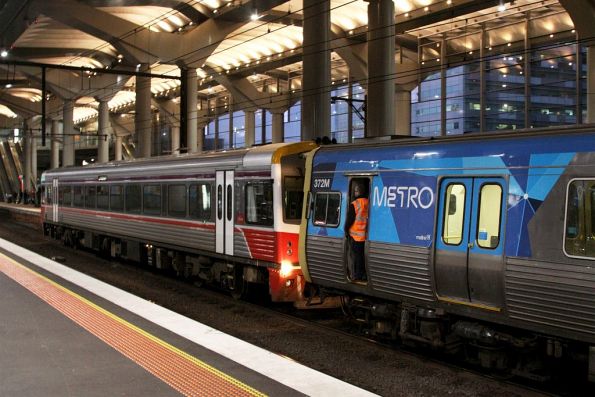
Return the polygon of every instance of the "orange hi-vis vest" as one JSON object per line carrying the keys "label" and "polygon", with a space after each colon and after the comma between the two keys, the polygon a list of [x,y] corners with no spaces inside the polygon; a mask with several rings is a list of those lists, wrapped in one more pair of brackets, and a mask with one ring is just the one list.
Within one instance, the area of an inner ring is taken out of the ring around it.
{"label": "orange hi-vis vest", "polygon": [[368,198],[358,198],[351,203],[354,205],[355,211],[355,219],[354,223],[350,226],[349,232],[350,236],[357,242],[361,242],[365,241],[366,237],[366,232],[368,217]]}

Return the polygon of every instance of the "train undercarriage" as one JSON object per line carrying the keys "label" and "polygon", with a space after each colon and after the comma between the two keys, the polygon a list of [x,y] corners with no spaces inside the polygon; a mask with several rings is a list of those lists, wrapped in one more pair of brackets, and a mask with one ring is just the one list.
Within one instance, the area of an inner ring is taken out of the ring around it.
{"label": "train undercarriage", "polygon": [[151,268],[170,273],[176,277],[184,279],[200,287],[206,284],[216,286],[228,292],[236,299],[245,298],[251,291],[266,288],[269,282],[269,269],[265,266],[258,266],[248,263],[233,262],[227,260],[197,253],[189,253],[173,247],[158,246],[148,242],[143,242],[133,239],[119,238],[98,233],[44,223],[44,234],[62,241],[66,246],[74,248],[85,248],[95,251],[105,258],[129,260]]}
{"label": "train undercarriage", "polygon": [[[436,354],[454,356],[458,360],[481,368],[499,376],[517,376],[539,382],[553,381],[563,374],[581,374],[580,378],[584,380],[594,371],[593,350],[587,344],[541,334],[451,314],[440,308],[429,308],[402,302],[392,302],[355,295],[347,295],[343,292],[340,296],[343,311],[349,319],[359,327],[359,331],[381,341],[400,343],[405,346],[425,349]],[[336,296],[338,291],[321,289],[315,292],[324,298]],[[589,376],[590,382],[595,381]]]}

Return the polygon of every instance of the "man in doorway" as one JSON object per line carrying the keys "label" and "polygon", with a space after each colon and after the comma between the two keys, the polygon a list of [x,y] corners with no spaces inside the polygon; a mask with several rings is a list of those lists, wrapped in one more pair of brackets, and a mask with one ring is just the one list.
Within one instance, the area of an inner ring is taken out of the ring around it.
{"label": "man in doorway", "polygon": [[367,199],[364,185],[358,181],[353,182],[353,195],[354,199],[349,206],[346,219],[344,231],[346,236],[349,240],[350,254],[353,261],[353,271],[351,275],[353,281],[366,281],[367,279],[365,264],[365,245],[368,217],[368,197]]}

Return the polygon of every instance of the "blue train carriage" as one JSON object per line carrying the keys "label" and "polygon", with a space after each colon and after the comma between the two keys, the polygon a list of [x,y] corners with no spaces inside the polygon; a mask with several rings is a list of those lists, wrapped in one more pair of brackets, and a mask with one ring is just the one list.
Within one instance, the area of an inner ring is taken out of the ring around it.
{"label": "blue train carriage", "polygon": [[[373,333],[456,352],[464,351],[469,359],[491,368],[515,367],[517,373],[526,372],[545,356],[563,359],[590,358],[590,376],[595,374],[595,310],[595,200],[595,129],[551,131],[398,141],[321,147],[308,155],[304,207],[300,238],[300,259],[310,295],[341,296],[346,311],[361,322],[366,322]],[[351,280],[344,225],[354,183],[363,183],[368,192],[369,216],[365,249],[367,282]]]}

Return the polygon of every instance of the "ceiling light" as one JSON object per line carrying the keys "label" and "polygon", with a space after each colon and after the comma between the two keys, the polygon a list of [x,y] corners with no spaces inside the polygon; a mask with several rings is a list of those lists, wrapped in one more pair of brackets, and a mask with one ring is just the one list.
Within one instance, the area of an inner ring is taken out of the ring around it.
{"label": "ceiling light", "polygon": [[250,18],[251,18],[252,21],[255,21],[259,19],[259,17],[257,13],[256,12],[252,14]]}
{"label": "ceiling light", "polygon": [[424,11],[427,12],[429,11],[429,7],[427,5],[425,8],[424,6]]}
{"label": "ceiling light", "polygon": [[3,50],[0,52],[0,56],[2,57],[6,57],[8,56],[8,52],[7,50]]}
{"label": "ceiling light", "polygon": [[446,4],[449,5],[453,4],[452,3],[452,0],[447,0]]}
{"label": "ceiling light", "polygon": [[410,14],[407,12],[404,14],[404,17],[408,18]]}
{"label": "ceiling light", "polygon": [[5,88],[11,88],[12,86],[13,85],[9,83],[5,85]]}
{"label": "ceiling light", "polygon": [[498,11],[501,12],[502,12],[506,10],[506,6],[504,4],[500,4],[498,7]]}

